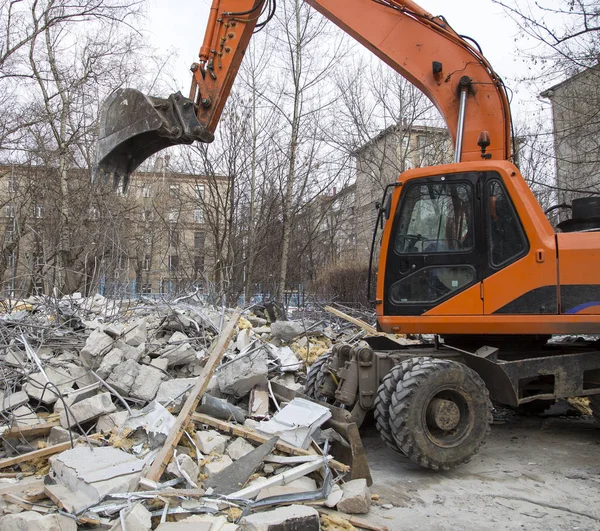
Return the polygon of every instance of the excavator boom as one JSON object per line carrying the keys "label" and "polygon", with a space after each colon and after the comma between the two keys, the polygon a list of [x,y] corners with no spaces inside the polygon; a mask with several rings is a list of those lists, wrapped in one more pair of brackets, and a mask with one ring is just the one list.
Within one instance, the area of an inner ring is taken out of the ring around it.
{"label": "excavator boom", "polygon": [[[473,161],[482,159],[509,160],[511,156],[510,111],[504,86],[478,48],[456,33],[442,17],[432,16],[410,0],[304,0],[353,37],[425,93],[444,117],[455,144],[455,161]],[[188,99],[177,92],[166,99],[146,96],[133,89],[120,89],[107,99],[101,111],[97,161],[100,172],[126,179],[147,158],[165,147],[197,141],[211,142],[227,99],[253,32],[272,17],[276,0],[213,0],[203,43],[199,53],[199,61],[192,65],[192,83]]]}

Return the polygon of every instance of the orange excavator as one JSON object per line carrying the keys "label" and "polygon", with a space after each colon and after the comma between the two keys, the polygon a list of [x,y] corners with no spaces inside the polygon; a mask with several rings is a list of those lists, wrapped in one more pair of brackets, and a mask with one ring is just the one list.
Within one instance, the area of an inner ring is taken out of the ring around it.
{"label": "orange excavator", "polygon": [[[517,407],[536,401],[586,395],[600,416],[600,354],[594,340],[571,343],[547,340],[556,335],[590,335],[600,333],[600,201],[596,198],[574,199],[571,218],[560,223],[556,232],[512,160],[511,117],[505,86],[474,41],[456,33],[443,17],[432,15],[410,0],[304,0],[424,92],[444,117],[456,148],[453,164],[408,170],[386,189],[378,214],[383,224],[375,300],[379,330],[389,334],[435,334],[436,345],[403,349],[383,334],[367,338],[367,346],[338,345],[314,364],[307,376],[306,395],[352,409],[350,419],[360,425],[367,411],[374,408],[378,429],[388,445],[425,467],[447,469],[468,461],[485,439],[491,419],[491,400]],[[274,14],[275,0],[213,0],[199,61],[192,66],[192,82],[189,98],[177,93],[166,99],[146,96],[133,89],[118,90],[103,105],[98,150],[99,170],[127,182],[130,174],[150,155],[170,145],[211,141],[252,33]]]}

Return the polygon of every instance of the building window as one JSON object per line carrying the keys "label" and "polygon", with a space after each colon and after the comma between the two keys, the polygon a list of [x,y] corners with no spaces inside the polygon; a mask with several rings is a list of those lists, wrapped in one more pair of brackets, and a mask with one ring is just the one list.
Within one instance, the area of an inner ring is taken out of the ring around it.
{"label": "building window", "polygon": [[42,204],[36,204],[34,207],[34,217],[37,219],[42,219],[44,216],[44,208]]}
{"label": "building window", "polygon": [[196,195],[196,199],[202,201],[204,200],[205,189],[205,185],[203,184],[197,184],[195,188]]}
{"label": "building window", "polygon": [[168,221],[172,223],[176,223],[178,221],[179,217],[179,211],[170,211],[168,214]]}
{"label": "building window", "polygon": [[152,195],[152,188],[150,184],[143,184],[142,187],[142,197],[145,198],[150,198]]}
{"label": "building window", "polygon": [[15,231],[13,227],[11,226],[7,226],[5,230],[5,241],[6,243],[13,242],[15,238]]}
{"label": "building window", "polygon": [[14,268],[15,264],[15,253],[14,251],[9,255],[8,260],[8,265],[11,269]]}
{"label": "building window", "polygon": [[194,258],[194,268],[195,272],[199,273],[203,273],[204,271],[204,255],[196,255]]}
{"label": "building window", "polygon": [[180,186],[177,184],[171,184],[169,187],[169,194],[171,198],[179,198],[180,194]]}
{"label": "building window", "polygon": [[143,235],[143,243],[145,247],[151,247],[152,245],[152,235],[147,233]]}
{"label": "building window", "polygon": [[142,213],[142,221],[152,221],[154,218],[154,211],[152,210],[143,210]]}
{"label": "building window", "polygon": [[194,223],[203,223],[204,221],[204,214],[203,209],[197,207],[194,211]]}
{"label": "building window", "polygon": [[194,249],[198,250],[202,250],[204,249],[205,239],[205,233],[202,231],[195,231],[194,234]]}
{"label": "building window", "polygon": [[15,216],[15,205],[11,203],[9,203],[4,206],[4,216],[8,218],[14,218]]}
{"label": "building window", "polygon": [[10,174],[8,178],[8,192],[11,193],[17,193],[19,188],[19,180],[18,176],[17,176],[12,173]]}
{"label": "building window", "polygon": [[143,270],[145,271],[149,271],[151,266],[151,258],[150,254],[146,254],[143,261]]}
{"label": "building window", "polygon": [[170,245],[174,247],[178,247],[180,242],[180,232],[176,230],[171,230],[169,233],[169,239]]}
{"label": "building window", "polygon": [[152,293],[152,284],[150,283],[144,283],[142,284],[141,293],[147,295]]}
{"label": "building window", "polygon": [[177,255],[169,255],[169,270],[172,271],[176,271],[179,267],[179,256]]}

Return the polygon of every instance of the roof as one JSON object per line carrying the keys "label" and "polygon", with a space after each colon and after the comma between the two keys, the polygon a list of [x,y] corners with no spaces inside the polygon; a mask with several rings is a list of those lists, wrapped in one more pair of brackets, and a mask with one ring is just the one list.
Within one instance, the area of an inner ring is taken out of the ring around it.
{"label": "roof", "polygon": [[411,133],[421,133],[448,134],[448,130],[444,127],[428,126],[423,126],[415,124],[405,125],[394,124],[379,132],[377,135],[370,139],[364,144],[353,151],[352,154],[356,155],[387,135],[394,133],[400,133],[404,132]]}
{"label": "roof", "polygon": [[600,74],[600,62],[592,67],[587,68],[560,82],[541,92],[539,96],[550,99],[554,96],[553,92],[558,89],[568,85],[580,78],[585,76],[595,69]]}

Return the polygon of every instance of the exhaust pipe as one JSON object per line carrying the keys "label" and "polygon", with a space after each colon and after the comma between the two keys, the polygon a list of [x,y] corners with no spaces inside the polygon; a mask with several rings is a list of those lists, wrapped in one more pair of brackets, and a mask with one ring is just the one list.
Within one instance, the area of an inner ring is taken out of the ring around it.
{"label": "exhaust pipe", "polygon": [[99,136],[96,157],[97,162],[93,172],[93,181],[103,178],[106,182],[111,176],[116,188],[123,179],[123,190],[127,188],[130,175],[150,156],[167,147],[182,144],[190,144],[196,141],[211,143],[215,136],[197,120],[195,104],[179,92],[172,94],[166,99],[147,96],[134,89],[126,88],[117,90],[103,103],[100,113]]}

